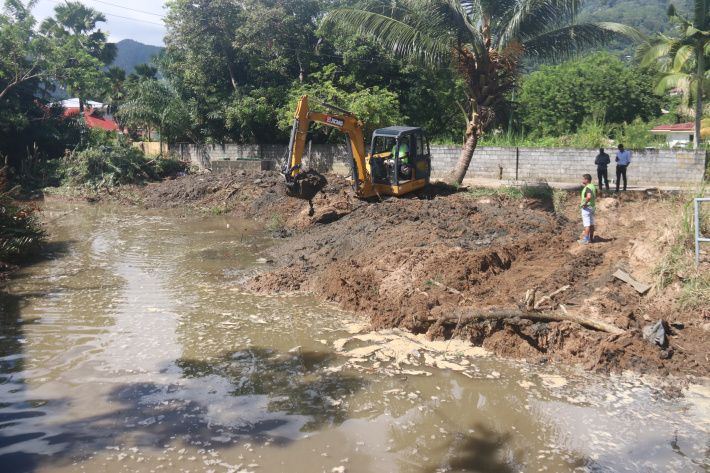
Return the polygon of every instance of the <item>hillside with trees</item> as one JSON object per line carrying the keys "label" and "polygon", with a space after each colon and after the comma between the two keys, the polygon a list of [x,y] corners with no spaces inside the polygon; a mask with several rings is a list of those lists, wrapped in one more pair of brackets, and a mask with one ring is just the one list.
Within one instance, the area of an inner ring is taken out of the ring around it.
{"label": "hillside with trees", "polygon": [[159,54],[164,49],[161,47],[148,45],[129,39],[116,42],[117,52],[116,58],[110,65],[119,67],[125,70],[128,74],[133,73],[136,65],[152,62],[154,56]]}
{"label": "hillside with trees", "polygon": [[[618,22],[634,27],[647,37],[652,37],[661,34],[672,34],[673,26],[666,13],[670,2],[682,11],[691,12],[693,8],[691,0],[680,0],[671,2],[664,0],[588,0],[583,3],[579,18],[580,22]],[[633,42],[617,39],[608,43],[605,49],[618,57],[633,56],[636,46]]]}

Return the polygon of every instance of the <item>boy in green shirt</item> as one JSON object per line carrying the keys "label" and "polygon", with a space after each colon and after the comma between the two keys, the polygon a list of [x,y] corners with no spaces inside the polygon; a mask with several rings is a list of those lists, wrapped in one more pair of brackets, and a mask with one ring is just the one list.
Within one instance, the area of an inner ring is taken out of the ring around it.
{"label": "boy in green shirt", "polygon": [[584,186],[581,196],[581,206],[582,218],[584,226],[584,239],[578,241],[581,243],[592,243],[594,236],[594,219],[596,196],[597,192],[595,187],[592,183],[592,178],[590,174],[584,174],[582,178],[582,182]]}

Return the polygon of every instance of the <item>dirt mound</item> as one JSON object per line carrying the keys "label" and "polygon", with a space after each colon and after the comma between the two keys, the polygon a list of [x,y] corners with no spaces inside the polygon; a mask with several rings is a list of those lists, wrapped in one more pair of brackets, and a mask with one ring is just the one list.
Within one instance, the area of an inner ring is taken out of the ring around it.
{"label": "dirt mound", "polygon": [[[641,328],[659,318],[683,318],[674,307],[672,315],[653,310],[648,303],[654,298],[638,294],[632,287],[612,276],[619,267],[632,274],[649,275],[651,261],[641,262],[639,245],[632,243],[634,235],[653,231],[652,219],[643,220],[640,211],[659,198],[645,193],[626,193],[605,198],[598,217],[608,221],[597,226],[598,244],[584,245],[576,243],[582,228],[576,205],[570,204],[565,212],[553,213],[550,205],[496,197],[472,198],[441,187],[404,198],[385,198],[368,203],[332,192],[316,202],[316,216],[308,218],[304,209],[287,222],[301,232],[273,251],[275,259],[286,262],[284,268],[255,276],[248,286],[255,291],[296,290],[311,291],[347,310],[367,316],[373,328],[403,327],[435,338],[463,337],[500,355],[531,360],[584,363],[587,368],[602,371],[632,370],[653,373],[685,373],[693,349],[684,346],[688,355],[656,346],[641,338]],[[487,308],[519,308],[528,289],[535,289],[538,298],[566,287],[541,308],[582,315],[624,330],[623,336],[588,329],[571,322],[532,323],[525,320],[486,320],[458,325],[432,322],[436,317],[462,307]],[[682,335],[694,333],[695,340],[687,345],[702,345],[704,333],[685,330]],[[691,362],[697,374],[709,375],[708,364]]]}
{"label": "dirt mound", "polygon": [[[515,199],[496,195],[475,197],[439,183],[400,198],[384,196],[367,201],[352,197],[348,181],[343,176],[327,175],[327,186],[313,199],[314,211],[311,216],[307,201],[286,197],[283,177],[280,173],[243,171],[221,175],[192,175],[156,184],[142,190],[146,207],[187,207],[209,211],[213,210],[266,221],[277,215],[285,225],[282,235],[292,235],[270,251],[282,267],[255,276],[247,285],[259,292],[308,291],[366,317],[373,328],[402,327],[434,339],[463,338],[503,356],[538,362],[552,361],[584,364],[585,368],[607,372],[631,369],[640,372],[710,375],[707,346],[710,335],[700,327],[709,322],[698,312],[678,310],[673,290],[658,295],[654,290],[641,294],[612,275],[620,268],[642,282],[651,283],[652,268],[669,238],[669,229],[658,222],[672,221],[679,211],[667,194],[655,192],[628,192],[605,195],[599,202],[596,218],[596,244],[577,244],[582,228],[577,195],[572,193],[555,208],[551,199]],[[532,320],[523,316],[481,318],[463,322],[450,315],[462,310],[524,310],[534,290],[537,313],[569,314],[587,318],[620,333],[612,333],[586,328],[572,321]],[[668,345],[661,347],[642,339],[642,328],[661,319],[671,322]]]}

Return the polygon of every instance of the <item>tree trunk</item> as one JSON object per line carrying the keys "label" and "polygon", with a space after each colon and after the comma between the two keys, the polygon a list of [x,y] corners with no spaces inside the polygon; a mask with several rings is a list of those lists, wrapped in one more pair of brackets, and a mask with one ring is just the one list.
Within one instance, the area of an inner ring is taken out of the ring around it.
{"label": "tree trunk", "polygon": [[230,77],[233,88],[235,91],[239,89],[237,84],[236,77],[230,57],[230,52],[227,47],[224,43],[224,41],[219,41],[224,54],[227,67]]}
{"label": "tree trunk", "polygon": [[476,320],[487,319],[503,319],[517,317],[525,319],[543,321],[570,321],[585,327],[614,334],[622,334],[624,330],[612,325],[583,316],[566,313],[552,312],[541,312],[527,311],[519,309],[496,309],[490,310],[468,309],[464,309],[445,316],[428,318],[426,322],[438,322],[442,324],[451,324],[464,323]]}
{"label": "tree trunk", "polygon": [[694,149],[699,148],[702,111],[702,88],[704,72],[704,46],[696,53],[698,65],[697,72],[698,77],[697,81],[697,90],[695,112],[695,126],[693,144]]}
{"label": "tree trunk", "polygon": [[305,70],[302,63],[300,56],[300,55],[297,50],[295,54],[297,62],[297,63],[299,67],[299,84],[303,84],[305,77]]}
{"label": "tree trunk", "polygon": [[472,123],[472,133],[467,137],[466,142],[459,157],[456,165],[452,173],[452,176],[454,183],[460,185],[463,181],[469,166],[478,141],[478,131],[476,125]]}

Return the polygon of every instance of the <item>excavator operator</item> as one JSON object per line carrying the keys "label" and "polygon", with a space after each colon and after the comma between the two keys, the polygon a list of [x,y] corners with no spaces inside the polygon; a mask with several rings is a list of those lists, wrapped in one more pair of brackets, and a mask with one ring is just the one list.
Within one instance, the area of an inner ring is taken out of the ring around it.
{"label": "excavator operator", "polygon": [[[409,150],[406,141],[401,141],[399,149],[399,157],[400,163],[399,174],[401,178],[407,179],[411,179],[411,169],[409,165]],[[388,141],[388,148],[391,148],[391,157],[386,161],[389,166],[394,166],[395,161],[396,145],[395,139],[391,138]]]}

